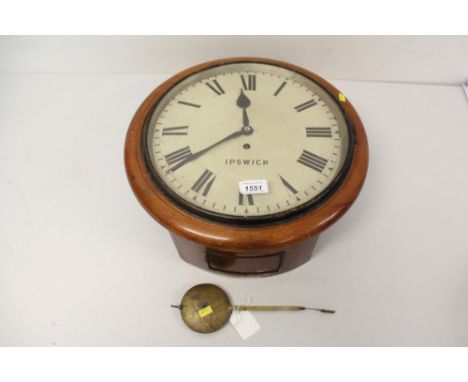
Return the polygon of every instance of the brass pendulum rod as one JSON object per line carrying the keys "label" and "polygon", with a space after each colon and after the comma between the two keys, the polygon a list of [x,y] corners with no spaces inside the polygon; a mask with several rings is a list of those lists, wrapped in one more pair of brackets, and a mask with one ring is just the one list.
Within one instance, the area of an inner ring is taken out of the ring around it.
{"label": "brass pendulum rod", "polygon": [[336,310],[326,309],[314,308],[310,307],[298,306],[255,306],[246,305],[248,306],[242,305],[235,305],[231,306],[231,310],[244,311],[293,311],[312,310],[324,313],[334,314]]}
{"label": "brass pendulum rod", "polygon": [[[333,314],[337,311],[334,310],[308,307],[298,306],[250,306],[238,305],[234,305],[230,307],[231,310],[242,311],[293,311],[312,310],[317,311],[323,313]],[[181,309],[181,305],[171,305],[172,308]]]}

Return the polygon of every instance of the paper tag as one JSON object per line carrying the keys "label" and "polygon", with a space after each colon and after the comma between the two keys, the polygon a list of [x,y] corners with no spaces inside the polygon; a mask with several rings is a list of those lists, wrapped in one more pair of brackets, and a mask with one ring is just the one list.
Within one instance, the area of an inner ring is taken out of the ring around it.
{"label": "paper tag", "polygon": [[233,311],[230,318],[230,322],[244,341],[260,330],[260,326],[250,311]]}
{"label": "paper tag", "polygon": [[203,308],[198,311],[199,316],[202,318],[208,315],[213,313],[212,307],[209,305]]}
{"label": "paper tag", "polygon": [[239,181],[239,189],[240,193],[245,195],[252,194],[259,194],[268,193],[268,184],[267,180],[247,180],[243,181]]}

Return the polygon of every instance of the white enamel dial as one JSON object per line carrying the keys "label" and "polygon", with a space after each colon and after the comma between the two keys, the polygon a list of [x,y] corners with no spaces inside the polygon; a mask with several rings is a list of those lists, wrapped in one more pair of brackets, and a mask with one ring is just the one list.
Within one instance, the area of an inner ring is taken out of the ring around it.
{"label": "white enamel dial", "polygon": [[[348,129],[344,116],[336,102],[322,87],[300,74],[278,66],[256,63],[235,63],[215,67],[192,75],[174,86],[161,100],[150,115],[146,132],[146,142],[150,164],[159,181],[174,195],[185,204],[198,210],[235,217],[256,217],[273,215],[296,209],[320,195],[331,185],[342,169],[349,147]],[[262,179],[268,186],[268,193],[242,194],[239,190],[239,182]]]}

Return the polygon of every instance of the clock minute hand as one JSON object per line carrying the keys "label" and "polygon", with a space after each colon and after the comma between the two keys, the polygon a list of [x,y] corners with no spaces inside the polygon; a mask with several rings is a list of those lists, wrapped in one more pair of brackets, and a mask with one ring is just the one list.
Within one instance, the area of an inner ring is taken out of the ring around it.
{"label": "clock minute hand", "polygon": [[193,154],[191,158],[196,159],[192,157],[198,157],[206,152],[222,143],[241,135],[245,134],[244,133],[243,129],[241,129],[231,134],[209,146]]}
{"label": "clock minute hand", "polygon": [[252,129],[248,126],[244,126],[239,130],[233,133],[232,133],[220,140],[207,147],[192,154],[182,161],[176,164],[169,170],[174,171],[181,167],[187,163],[194,160],[203,154],[215,147],[227,141],[242,135],[248,135],[252,133]]}

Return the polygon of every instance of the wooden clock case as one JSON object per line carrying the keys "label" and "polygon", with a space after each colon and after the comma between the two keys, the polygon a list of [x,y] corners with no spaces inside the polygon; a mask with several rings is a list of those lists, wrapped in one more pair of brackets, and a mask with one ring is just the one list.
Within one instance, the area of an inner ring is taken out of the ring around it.
{"label": "wooden clock case", "polygon": [[[270,59],[249,57],[241,57],[212,61],[192,67],[174,76],[155,89],[140,106],[132,120],[127,134],[125,146],[125,162],[128,179],[137,198],[150,215],[169,230],[181,258],[187,262],[205,269],[233,275],[273,275],[291,270],[307,262],[310,258],[319,234],[343,215],[356,199],[363,185],[366,175],[368,163],[368,146],[365,131],[357,113],[348,100],[332,85],[312,72],[288,63]],[[323,201],[309,211],[282,223],[253,227],[225,224],[202,218],[180,207],[167,197],[152,179],[146,165],[142,145],[145,123],[154,106],[174,85],[188,76],[211,67],[237,62],[246,62],[276,65],[294,71],[311,79],[323,87],[336,101],[341,108],[352,131],[352,140],[351,155],[347,171],[338,187]]]}

